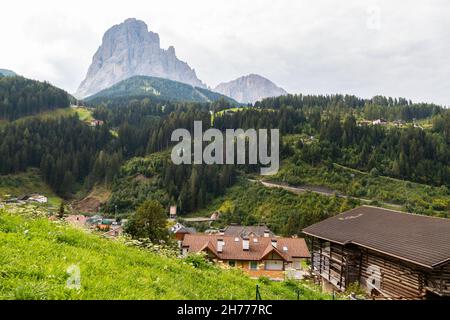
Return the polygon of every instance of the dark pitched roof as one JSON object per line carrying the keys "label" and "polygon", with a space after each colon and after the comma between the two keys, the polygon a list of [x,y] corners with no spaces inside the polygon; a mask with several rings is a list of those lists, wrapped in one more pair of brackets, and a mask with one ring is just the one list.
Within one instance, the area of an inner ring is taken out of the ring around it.
{"label": "dark pitched roof", "polygon": [[175,233],[181,233],[190,234],[194,234],[196,233],[196,229],[191,227],[186,227],[184,226],[175,231]]}
{"label": "dark pitched roof", "polygon": [[362,206],[330,218],[303,229],[305,234],[341,244],[354,244],[423,266],[432,268],[450,261],[450,219],[446,219],[406,213],[369,206]]}
{"label": "dark pitched roof", "polygon": [[[241,238],[233,236],[198,234],[187,234],[184,239],[182,244],[183,248],[188,248],[190,252],[200,252],[206,249],[210,251],[220,259],[227,260],[238,260],[259,261],[274,249],[271,243],[272,239],[277,239],[277,247],[274,251],[278,253],[281,257],[287,261],[292,261],[293,258],[309,258],[310,254],[305,241],[303,238],[280,238],[256,237],[249,237],[249,250],[243,250]],[[217,252],[217,240],[224,240],[223,252]],[[283,250],[285,246],[287,251]],[[256,238],[257,242],[253,241]]]}
{"label": "dark pitched roof", "polygon": [[270,229],[266,226],[248,226],[230,225],[232,226],[227,226],[224,230],[224,235],[230,236],[247,237],[253,234],[254,235],[260,237],[264,236],[264,232],[267,231],[269,232],[269,237],[273,237],[275,236],[273,232],[269,230]]}

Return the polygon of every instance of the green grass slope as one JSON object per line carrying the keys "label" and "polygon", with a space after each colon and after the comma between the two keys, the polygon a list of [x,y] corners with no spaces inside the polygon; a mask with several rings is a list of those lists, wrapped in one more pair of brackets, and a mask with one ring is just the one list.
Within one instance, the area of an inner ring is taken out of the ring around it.
{"label": "green grass slope", "polygon": [[[260,291],[263,299],[297,299],[296,288],[301,290],[301,299],[330,299],[329,295],[320,293],[308,284],[295,284],[291,282],[276,283],[265,281],[252,280],[238,270],[225,270],[209,265],[197,268],[182,259],[165,257],[136,247],[129,247],[121,242],[104,239],[58,222],[51,222],[45,217],[35,217],[29,214],[25,215],[13,214],[0,210],[0,299],[183,299],[254,299],[256,284],[260,284]],[[67,271],[70,266],[78,266],[80,271],[80,289],[67,287],[67,281],[71,279]]]}
{"label": "green grass slope", "polygon": [[89,103],[96,104],[107,99],[111,99],[123,97],[135,97],[139,98],[146,97],[152,97],[158,100],[166,101],[201,102],[199,103],[217,101],[222,98],[232,104],[238,104],[235,100],[220,94],[204,89],[192,86],[184,83],[156,77],[142,76],[135,76],[120,82],[92,96],[85,99]]}

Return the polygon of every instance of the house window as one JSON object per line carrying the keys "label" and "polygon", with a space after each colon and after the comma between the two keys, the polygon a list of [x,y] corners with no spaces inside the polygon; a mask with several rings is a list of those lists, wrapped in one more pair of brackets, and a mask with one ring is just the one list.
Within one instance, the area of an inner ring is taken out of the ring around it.
{"label": "house window", "polygon": [[250,261],[250,270],[258,270],[258,262],[256,261]]}
{"label": "house window", "polygon": [[236,266],[236,262],[233,260],[231,260],[228,262],[230,267],[235,267]]}
{"label": "house window", "polygon": [[323,241],[322,248],[322,252],[328,254],[329,256],[330,252],[330,242],[326,242],[328,241],[324,242]]}
{"label": "house window", "polygon": [[265,270],[275,270],[280,271],[284,269],[284,264],[282,260],[267,260],[269,261],[265,261]]}

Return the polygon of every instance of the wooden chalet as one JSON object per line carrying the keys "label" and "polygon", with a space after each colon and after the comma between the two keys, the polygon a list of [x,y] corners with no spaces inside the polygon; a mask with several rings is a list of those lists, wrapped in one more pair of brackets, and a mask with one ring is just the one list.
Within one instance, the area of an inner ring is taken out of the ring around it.
{"label": "wooden chalet", "polygon": [[324,287],[343,291],[353,283],[357,283],[374,297],[392,299],[450,298],[450,220],[441,218],[410,214],[369,206],[363,206],[330,218],[306,228],[302,231],[312,238],[311,262],[312,270]]}

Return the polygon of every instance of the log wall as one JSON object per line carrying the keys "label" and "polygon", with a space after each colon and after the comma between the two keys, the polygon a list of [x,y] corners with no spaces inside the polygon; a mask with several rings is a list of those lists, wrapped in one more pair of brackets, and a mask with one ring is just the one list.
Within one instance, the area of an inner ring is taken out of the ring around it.
{"label": "log wall", "polygon": [[357,282],[372,295],[382,298],[401,299],[422,299],[427,297],[427,293],[432,292],[440,296],[450,297],[450,263],[435,270],[423,267],[370,250],[354,245],[344,246],[334,243],[315,238],[312,242],[312,271],[322,279],[332,284],[337,289],[343,291],[352,283]]}

